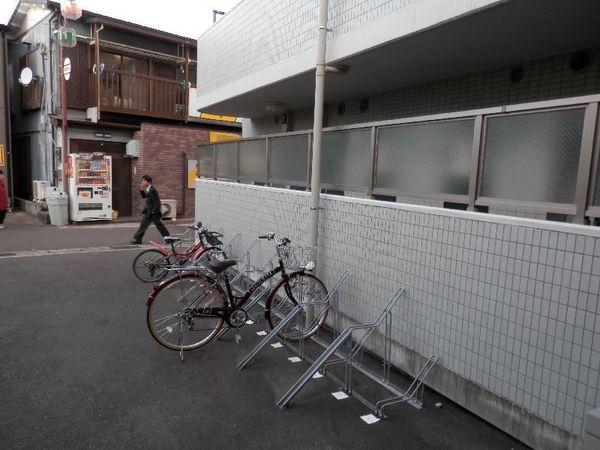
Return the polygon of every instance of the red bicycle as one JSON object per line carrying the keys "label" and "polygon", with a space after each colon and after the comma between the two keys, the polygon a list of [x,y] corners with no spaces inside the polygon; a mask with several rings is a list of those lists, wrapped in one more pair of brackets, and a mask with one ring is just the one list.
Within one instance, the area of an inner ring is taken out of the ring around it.
{"label": "red bicycle", "polygon": [[169,269],[182,267],[190,263],[194,263],[204,256],[208,256],[209,253],[218,252],[224,260],[226,257],[221,249],[222,241],[219,239],[223,237],[222,233],[208,231],[199,221],[196,226],[187,227],[190,230],[195,230],[198,234],[198,241],[193,245],[183,250],[176,248],[181,246],[185,239],[182,237],[168,236],[164,238],[164,245],[150,240],[150,244],[155,248],[145,250],[138,254],[134,260],[132,266],[134,274],[139,280],[146,282],[158,282],[167,276]]}

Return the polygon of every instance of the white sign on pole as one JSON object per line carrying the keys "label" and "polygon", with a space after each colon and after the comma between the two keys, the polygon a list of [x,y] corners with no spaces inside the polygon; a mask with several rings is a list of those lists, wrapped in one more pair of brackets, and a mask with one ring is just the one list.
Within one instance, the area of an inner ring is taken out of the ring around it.
{"label": "white sign on pole", "polygon": [[72,68],[71,61],[69,57],[64,58],[63,69],[63,74],[66,81],[68,81],[70,78]]}

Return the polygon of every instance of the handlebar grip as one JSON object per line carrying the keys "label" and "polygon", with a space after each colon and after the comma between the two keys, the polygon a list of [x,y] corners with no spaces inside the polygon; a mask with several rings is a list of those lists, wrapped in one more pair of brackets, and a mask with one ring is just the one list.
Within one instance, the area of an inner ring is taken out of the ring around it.
{"label": "handlebar grip", "polygon": [[258,239],[270,239],[270,235],[260,235],[259,234]]}

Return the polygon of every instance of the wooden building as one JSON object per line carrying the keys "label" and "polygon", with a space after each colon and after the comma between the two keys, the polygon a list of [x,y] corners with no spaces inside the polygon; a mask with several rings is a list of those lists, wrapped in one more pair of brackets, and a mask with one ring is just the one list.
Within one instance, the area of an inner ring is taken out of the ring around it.
{"label": "wooden building", "polygon": [[[110,154],[113,160],[113,207],[122,216],[136,215],[141,204],[136,187],[145,172],[154,178],[163,198],[177,200],[177,216],[193,217],[193,192],[188,188],[187,177],[188,161],[193,159],[196,145],[211,141],[211,132],[239,133],[239,124],[232,118],[204,119],[192,106],[196,88],[196,41],[191,39],[83,10],[80,20],[66,20],[66,27],[74,30],[77,42],[73,48],[63,47],[63,58],[66,63],[67,152],[91,152],[100,151]],[[28,0],[19,3],[9,23],[8,63],[12,127],[14,192],[17,203],[24,204],[33,198],[32,181],[45,180],[60,186],[63,172],[61,82],[59,74],[62,69],[58,30],[63,26],[59,2]],[[25,67],[32,68],[33,82],[26,86],[19,84],[19,73]],[[127,153],[127,144],[136,151]]]}

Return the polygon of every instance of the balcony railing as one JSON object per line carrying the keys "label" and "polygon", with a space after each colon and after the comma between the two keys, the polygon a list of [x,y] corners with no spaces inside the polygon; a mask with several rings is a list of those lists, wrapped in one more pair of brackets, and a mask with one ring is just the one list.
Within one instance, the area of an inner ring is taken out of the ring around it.
{"label": "balcony railing", "polygon": [[[419,203],[424,202],[451,207],[516,215],[525,214],[581,223],[600,222],[600,195],[600,123],[598,111],[600,95],[429,116],[324,129],[321,168],[321,188]],[[198,172],[201,176],[250,183],[306,188],[310,185],[311,131],[302,131],[225,143],[202,145],[198,150]]]}
{"label": "balcony railing", "polygon": [[[186,119],[188,111],[188,88],[185,82],[113,70],[115,71],[103,71],[100,76],[100,109],[106,111],[181,120]],[[91,78],[93,97],[92,105],[96,103],[95,88],[96,76],[92,74]]]}

